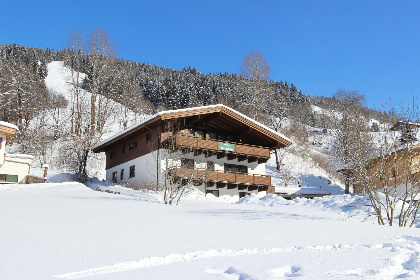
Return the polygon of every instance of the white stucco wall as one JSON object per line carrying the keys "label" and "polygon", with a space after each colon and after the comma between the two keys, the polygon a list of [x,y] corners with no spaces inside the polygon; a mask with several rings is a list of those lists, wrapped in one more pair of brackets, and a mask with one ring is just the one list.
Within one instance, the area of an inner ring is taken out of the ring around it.
{"label": "white stucco wall", "polygon": [[[207,169],[207,161],[213,161],[215,164],[215,170],[224,171],[224,163],[233,164],[244,165],[248,166],[248,173],[251,174],[265,175],[265,163],[261,164],[257,162],[248,163],[248,160],[238,162],[238,159],[229,160],[225,157],[221,159],[217,159],[217,155],[208,157],[203,154],[196,156],[193,152],[186,154],[182,154],[181,152],[169,153],[166,149],[161,149],[159,156],[160,160],[159,171],[159,181],[161,185],[164,182],[166,166],[170,167],[181,166],[181,159],[184,158],[194,159],[194,169]],[[156,159],[157,153],[156,151],[129,161],[109,169],[106,172],[106,177],[107,181],[112,182],[112,174],[117,171],[117,184],[122,181],[133,180],[148,183],[152,185],[156,184]],[[238,196],[238,190],[231,189],[220,190],[220,196],[226,195],[227,197]],[[135,167],[135,177],[129,179],[130,167],[134,165]],[[124,175],[123,180],[120,179],[121,169],[124,169]],[[204,185],[198,188],[204,190]]]}
{"label": "white stucco wall", "polygon": [[[157,153],[156,151],[129,161],[106,170],[106,180],[112,183],[112,174],[117,171],[117,182],[121,182],[120,176],[122,168],[124,170],[124,174],[123,181],[128,180],[135,180],[141,182],[147,182],[152,184],[156,183],[157,172],[156,167],[156,159]],[[163,172],[162,160],[161,161],[161,167],[159,171],[159,180],[162,181],[164,177]],[[132,178],[129,177],[130,173],[130,166],[135,166],[135,176]],[[162,149],[159,154],[161,155],[163,154]]]}
{"label": "white stucco wall", "polygon": [[0,168],[0,174],[14,175],[18,175],[18,183],[26,183],[27,176],[30,174],[31,168],[31,164],[33,160],[33,157],[28,155],[9,154],[6,154],[4,163]]}

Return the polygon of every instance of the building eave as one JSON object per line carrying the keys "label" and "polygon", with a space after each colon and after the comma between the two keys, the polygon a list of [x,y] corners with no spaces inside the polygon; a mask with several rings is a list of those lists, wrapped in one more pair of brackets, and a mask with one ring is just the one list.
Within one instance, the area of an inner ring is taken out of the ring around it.
{"label": "building eave", "polygon": [[265,136],[277,142],[279,147],[280,146],[286,147],[291,145],[292,141],[285,136],[248,117],[233,109],[221,104],[213,105],[174,110],[163,111],[155,114],[136,124],[118,133],[113,136],[102,141],[92,147],[92,151],[96,153],[104,151],[106,147],[138,131],[144,127],[159,119],[164,120],[183,118],[199,115],[205,115],[218,112],[222,113],[254,129]]}

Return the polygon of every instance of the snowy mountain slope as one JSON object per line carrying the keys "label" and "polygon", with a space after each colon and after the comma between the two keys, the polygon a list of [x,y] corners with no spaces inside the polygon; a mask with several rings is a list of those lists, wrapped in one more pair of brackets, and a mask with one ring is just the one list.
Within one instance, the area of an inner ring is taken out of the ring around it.
{"label": "snowy mountain slope", "polygon": [[402,228],[377,226],[374,221],[360,222],[366,215],[362,200],[359,204],[350,196],[332,195],[326,199],[297,199],[290,202],[275,196],[260,198],[253,196],[246,197],[239,204],[231,204],[215,198],[184,199],[179,207],[171,207],[160,203],[148,194],[136,196],[122,195],[94,191],[78,183],[14,185],[0,185],[0,247],[1,279],[217,279],[343,279],[417,279],[420,272],[420,233],[418,228]]}
{"label": "snowy mountain slope", "polygon": [[[49,91],[62,96],[68,101],[67,108],[59,108],[59,114],[53,110],[46,111],[46,114],[35,119],[31,124],[42,124],[48,127],[57,127],[68,134],[70,130],[71,124],[72,109],[75,104],[73,80],[71,70],[65,67],[63,61],[55,61],[47,64],[48,74],[45,80],[46,85]],[[104,127],[102,139],[106,138],[123,129],[123,123],[125,122],[130,125],[146,117],[146,115],[139,115],[127,109],[127,119],[125,119],[124,108],[121,104],[112,100],[106,100],[111,108],[109,118]],[[64,137],[51,142],[51,148],[47,150],[47,162],[50,166],[49,174],[52,175],[71,171],[66,169],[66,164],[63,160],[62,152],[71,144],[68,139]],[[94,154],[89,157],[88,173],[92,176],[97,176],[101,178],[105,177],[104,167],[105,165],[103,155]],[[80,88],[80,97],[79,101],[84,114],[89,117],[90,111],[91,93]],[[32,174],[42,176],[43,171],[40,167],[40,161],[34,161]],[[81,79],[85,76],[82,72]],[[87,117],[83,121],[88,121]]]}
{"label": "snowy mountain slope", "polygon": [[[65,115],[64,119],[69,119],[71,114],[71,109],[74,103],[74,90],[71,70],[65,67],[63,61],[55,61],[47,64],[48,74],[45,80],[46,85],[49,90],[62,95],[67,99],[69,103],[65,111],[63,112]],[[110,119],[105,127],[103,138],[108,137],[117,131],[118,131],[123,129],[123,113],[124,107],[120,104],[112,100],[108,100],[112,109]],[[90,107],[91,93],[82,89],[80,91],[82,105],[87,111]],[[136,114],[129,109],[127,116],[128,118],[127,123],[130,125],[145,117],[144,116]],[[81,81],[86,74],[81,73]],[[70,125],[68,121],[66,125]]]}

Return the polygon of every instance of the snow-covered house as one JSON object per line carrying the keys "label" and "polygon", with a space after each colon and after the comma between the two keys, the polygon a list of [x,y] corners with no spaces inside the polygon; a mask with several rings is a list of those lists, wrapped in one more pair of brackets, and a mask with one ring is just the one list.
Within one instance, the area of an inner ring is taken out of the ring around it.
{"label": "snow-covered house", "polygon": [[211,193],[216,196],[236,196],[241,197],[251,193],[256,193],[262,191],[274,191],[270,176],[265,175],[265,164],[270,157],[270,151],[277,148],[282,148],[291,145],[291,141],[281,134],[242,114],[224,105],[213,105],[200,107],[160,112],[105,140],[92,147],[93,152],[106,152],[106,180],[115,183],[128,180],[132,180],[152,185],[161,185],[167,181],[168,175],[176,179],[177,184],[193,183],[196,187],[207,193]]}
{"label": "snow-covered house", "polygon": [[6,122],[0,121],[0,184],[11,183],[27,183],[28,179],[31,169],[31,164],[33,160],[33,156],[29,155],[17,154],[7,154],[5,150],[6,148],[6,142],[15,134],[18,129],[15,125]]}

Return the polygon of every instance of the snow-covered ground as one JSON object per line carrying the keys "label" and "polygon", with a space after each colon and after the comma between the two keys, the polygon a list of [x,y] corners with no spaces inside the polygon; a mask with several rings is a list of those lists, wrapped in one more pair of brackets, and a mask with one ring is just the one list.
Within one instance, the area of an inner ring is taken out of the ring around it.
{"label": "snow-covered ground", "polygon": [[362,222],[367,216],[366,201],[346,195],[337,195],[310,200],[300,199],[290,201],[271,195],[263,197],[249,196],[234,204],[217,198],[204,196],[193,192],[183,199],[179,207],[161,204],[160,194],[137,191],[125,192],[120,188],[120,194],[95,191],[78,183],[53,183],[33,185],[0,185],[0,279],[246,279],[417,279],[420,272],[420,228],[402,228],[377,225],[372,217]]}

